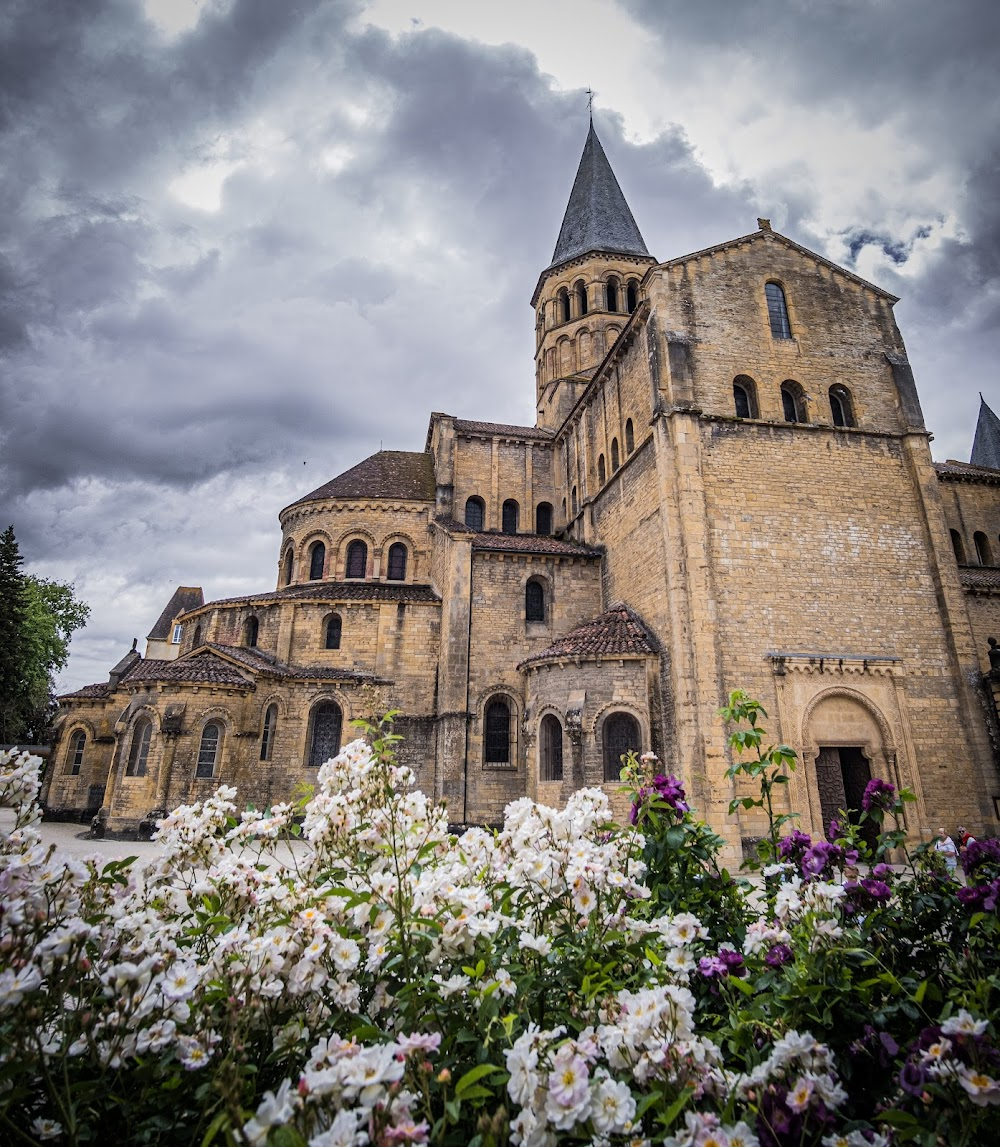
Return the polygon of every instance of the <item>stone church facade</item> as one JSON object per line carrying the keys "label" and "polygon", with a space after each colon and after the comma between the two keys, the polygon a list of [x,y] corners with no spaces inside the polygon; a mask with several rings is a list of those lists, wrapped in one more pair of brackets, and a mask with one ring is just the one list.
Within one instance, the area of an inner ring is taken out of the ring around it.
{"label": "stone church facade", "polygon": [[718,711],[731,689],[742,688],[766,704],[770,735],[793,746],[801,759],[786,794],[804,829],[818,833],[837,807],[857,804],[867,778],[879,776],[916,791],[907,826],[916,838],[962,822],[975,833],[996,833],[1000,779],[987,638],[1000,630],[1000,422],[983,403],[972,463],[935,464],[890,294],[773,231],[765,219],[748,235],[661,264],[649,254],[592,126],[554,253],[534,290],[537,419],[534,426],[503,425],[432,414],[423,451],[381,451],[282,510],[275,589],[208,603],[196,587],[180,587],[149,635],[145,657],[129,652],[105,681],[63,696],[45,801],[54,814],[98,810],[110,830],[132,830],[147,813],[197,799],[225,781],[257,807],[289,798],[351,734],[350,721],[391,707],[421,787],[447,801],[454,823],[496,823],[507,802],[524,794],[557,805],[581,785],[605,785],[616,800],[620,753],[651,748],[683,780],[698,811],[726,838],[732,859],[762,828],[750,815],[730,816],[729,750]]}

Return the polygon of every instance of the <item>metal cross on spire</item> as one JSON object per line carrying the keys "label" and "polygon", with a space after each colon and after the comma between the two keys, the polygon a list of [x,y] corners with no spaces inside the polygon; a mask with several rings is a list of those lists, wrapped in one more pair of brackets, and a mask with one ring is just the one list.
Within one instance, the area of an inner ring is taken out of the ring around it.
{"label": "metal cross on spire", "polygon": [[591,88],[587,88],[588,102],[588,112],[590,121],[592,125],[593,115],[592,117],[593,96],[594,94]]}

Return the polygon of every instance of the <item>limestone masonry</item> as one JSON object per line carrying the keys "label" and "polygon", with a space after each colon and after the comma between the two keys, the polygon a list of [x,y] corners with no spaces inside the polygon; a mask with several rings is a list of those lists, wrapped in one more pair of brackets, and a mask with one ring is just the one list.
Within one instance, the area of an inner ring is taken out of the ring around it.
{"label": "limestone masonry", "polygon": [[207,604],[197,587],[179,587],[149,635],[145,657],[130,651],[104,681],[62,697],[46,800],[53,815],[100,815],[110,830],[133,830],[148,813],[198,799],[224,781],[257,807],[290,798],[352,734],[351,720],[396,708],[403,755],[427,792],[446,800],[454,823],[496,823],[508,801],[526,795],[557,805],[578,787],[604,785],[622,810],[617,780],[623,752],[651,749],[682,779],[696,808],[727,841],[733,861],[763,827],[752,815],[729,815],[728,748],[718,711],[731,689],[743,688],[766,704],[770,735],[794,747],[801,762],[785,792],[804,829],[818,834],[840,807],[858,807],[866,780],[878,776],[916,791],[907,826],[915,838],[963,823],[976,835],[998,831],[997,706],[1000,666],[991,674],[988,639],[1000,630],[1000,420],[983,404],[971,463],[934,464],[891,295],[777,233],[761,218],[754,233],[660,264],[649,254],[592,126],[553,257],[535,287],[537,421],[534,426],[499,425],[432,413],[423,452],[381,451],[282,510],[275,589]]}

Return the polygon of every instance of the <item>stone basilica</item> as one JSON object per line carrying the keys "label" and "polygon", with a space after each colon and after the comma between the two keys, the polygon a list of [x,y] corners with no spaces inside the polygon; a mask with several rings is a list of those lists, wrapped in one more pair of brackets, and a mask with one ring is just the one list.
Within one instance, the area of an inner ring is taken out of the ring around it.
{"label": "stone basilica", "polygon": [[997,714],[987,640],[1000,626],[1000,420],[983,404],[971,463],[935,464],[890,294],[773,231],[765,219],[749,234],[661,263],[649,254],[592,125],[554,252],[534,288],[537,418],[534,426],[503,425],[432,413],[423,451],[380,451],[281,510],[276,587],[249,596],[205,602],[200,589],[180,586],[149,634],[144,658],[133,648],[103,681],[62,697],[44,799],[52,815],[100,813],[109,830],[132,831],[149,812],[200,799],[224,781],[257,807],[288,798],[353,734],[349,722],[392,707],[403,753],[425,791],[446,800],[454,824],[498,822],[507,802],[524,794],[556,806],[578,787],[604,785],[621,807],[617,781],[623,751],[652,749],[682,779],[698,812],[726,839],[729,860],[762,828],[749,814],[730,815],[729,749],[718,710],[735,687],[764,701],[770,735],[793,746],[801,761],[785,791],[803,829],[817,833],[840,807],[856,807],[868,778],[878,776],[915,790],[908,827],[915,838],[961,822],[977,835],[998,830]]}

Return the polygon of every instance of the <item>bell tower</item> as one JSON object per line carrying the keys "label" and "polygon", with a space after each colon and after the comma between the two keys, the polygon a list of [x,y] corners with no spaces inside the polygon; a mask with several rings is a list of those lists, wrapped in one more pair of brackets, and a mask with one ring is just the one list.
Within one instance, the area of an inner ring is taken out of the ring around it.
{"label": "bell tower", "polygon": [[549,429],[559,428],[639,302],[640,282],[647,268],[657,262],[648,251],[591,121],[589,131],[551,262],[540,277],[531,300],[536,314],[536,393],[537,425]]}

